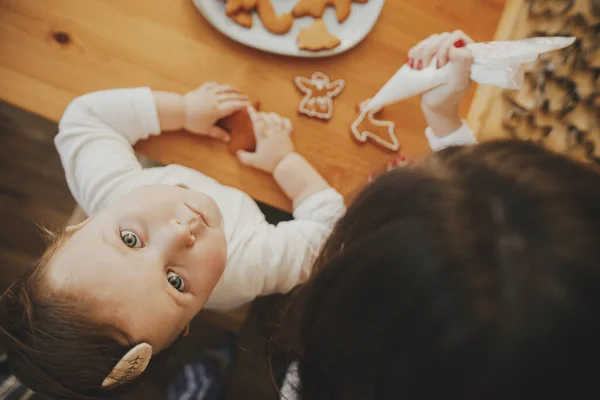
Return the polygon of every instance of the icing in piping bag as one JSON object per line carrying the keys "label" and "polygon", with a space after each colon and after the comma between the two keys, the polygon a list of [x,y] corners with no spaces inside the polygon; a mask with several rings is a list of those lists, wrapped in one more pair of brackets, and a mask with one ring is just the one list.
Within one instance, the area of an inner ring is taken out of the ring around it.
{"label": "icing in piping bag", "polygon": [[[567,47],[574,43],[575,37],[543,37],[519,40],[473,43],[466,46],[473,53],[473,62],[469,79],[480,84],[492,85],[507,89],[520,89],[524,82],[524,72],[523,65],[534,61],[543,53]],[[421,70],[411,69],[408,65],[404,64],[379,91],[367,105],[368,110],[379,108],[425,92],[445,83],[450,79],[453,66],[451,62],[438,70],[435,58],[426,69]]]}

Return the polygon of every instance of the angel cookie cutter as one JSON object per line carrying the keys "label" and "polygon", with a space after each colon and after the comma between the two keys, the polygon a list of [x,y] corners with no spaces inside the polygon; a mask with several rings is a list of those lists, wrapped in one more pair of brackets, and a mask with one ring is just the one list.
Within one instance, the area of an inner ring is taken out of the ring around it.
{"label": "angel cookie cutter", "polygon": [[[360,104],[360,113],[358,117],[351,126],[351,130],[356,140],[363,143],[370,139],[377,145],[385,149],[392,151],[399,151],[400,145],[395,133],[395,123],[391,121],[378,120],[375,116],[381,109],[383,107],[376,108],[369,111],[367,108],[370,99],[369,99]],[[373,125],[387,128],[388,135],[390,140],[387,141],[369,130],[360,131],[359,127],[366,118]]]}
{"label": "angel cookie cutter", "polygon": [[305,95],[300,104],[299,108],[299,112],[308,116],[326,120],[332,119],[334,109],[333,104],[333,98],[340,94],[345,86],[345,81],[341,79],[331,82],[329,77],[325,74],[321,72],[315,72],[310,79],[303,77],[296,77],[295,80],[296,85]]}

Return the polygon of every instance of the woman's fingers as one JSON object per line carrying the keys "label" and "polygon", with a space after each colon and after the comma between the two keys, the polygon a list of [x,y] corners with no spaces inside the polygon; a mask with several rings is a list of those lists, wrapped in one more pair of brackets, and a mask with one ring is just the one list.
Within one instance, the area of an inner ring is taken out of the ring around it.
{"label": "woman's fingers", "polygon": [[427,67],[430,63],[432,58],[436,51],[440,43],[444,40],[448,33],[443,33],[441,34],[435,34],[430,36],[419,44],[409,51],[409,62],[412,68],[420,70]]}
{"label": "woman's fingers", "polygon": [[451,33],[447,33],[435,34],[430,36],[413,47],[409,52],[408,64],[412,68],[420,70],[429,67],[434,57],[437,59],[437,68],[441,67],[447,64],[450,59],[449,54],[450,49],[455,48],[462,48],[474,41],[462,31],[457,30]]}
{"label": "woman's fingers", "polygon": [[457,30],[448,35],[440,45],[437,51],[436,55],[438,62],[438,68],[445,66],[449,62],[450,58],[449,53],[452,48],[462,48],[474,41],[462,31]]}
{"label": "woman's fingers", "polygon": [[452,47],[457,40],[454,35],[451,35],[445,39],[440,45],[438,49],[436,54],[437,62],[437,67],[440,68],[444,66],[448,63],[449,59],[449,52]]}
{"label": "woman's fingers", "polygon": [[452,46],[449,51],[449,59],[454,65],[453,73],[455,76],[454,80],[456,89],[457,91],[466,90],[471,83],[470,80],[470,72],[473,59],[471,51],[465,48],[459,48]]}
{"label": "woman's fingers", "polygon": [[451,35],[448,33],[443,33],[430,40],[424,47],[421,52],[420,56],[420,60],[422,63],[422,68],[426,68],[430,65],[432,60],[441,44]]}

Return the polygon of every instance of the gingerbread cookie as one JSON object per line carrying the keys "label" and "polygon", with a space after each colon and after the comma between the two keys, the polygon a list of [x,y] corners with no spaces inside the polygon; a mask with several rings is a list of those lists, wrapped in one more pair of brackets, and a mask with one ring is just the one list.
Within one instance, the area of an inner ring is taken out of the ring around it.
{"label": "gingerbread cookie", "polygon": [[233,20],[233,21],[242,26],[246,28],[251,28],[253,25],[253,16],[252,12],[244,11],[243,10],[229,17]]}
{"label": "gingerbread cookie", "polygon": [[[351,127],[351,130],[356,140],[363,143],[370,139],[375,145],[385,150],[392,151],[399,151],[400,145],[395,133],[395,124],[391,121],[378,120],[375,115],[381,111],[381,108],[369,111],[366,107],[370,99],[360,104],[360,112],[358,117]],[[386,128],[386,134],[389,138],[382,137],[369,130],[361,130],[360,127],[366,119],[370,125]]]}
{"label": "gingerbread cookie", "polygon": [[324,22],[320,19],[316,19],[310,26],[300,30],[297,40],[299,49],[311,51],[330,50],[340,45],[341,41],[334,35],[329,32]]}
{"label": "gingerbread cookie", "polygon": [[[246,108],[218,121],[217,125],[230,133],[231,139],[228,144],[228,149],[230,153],[234,154],[239,150],[254,151],[256,146],[256,140],[251,119]],[[254,103],[254,108],[258,110],[260,105],[259,103]]]}
{"label": "gingerbread cookie", "polygon": [[310,79],[303,77],[296,77],[295,82],[297,86],[305,95],[300,104],[299,109],[300,113],[316,118],[329,120],[333,115],[333,98],[340,94],[345,86],[345,81],[341,79],[331,82],[329,78],[326,74],[319,72],[315,72]]}
{"label": "gingerbread cookie", "polygon": [[237,14],[241,11],[245,11],[250,12],[256,8],[257,0],[226,0],[225,11],[226,15],[230,17]]}
{"label": "gingerbread cookie", "polygon": [[[331,6],[335,7],[338,21],[340,23],[344,22],[347,19],[351,12],[351,6],[352,0],[299,0],[299,1],[291,12],[296,17],[311,16],[315,18],[321,18],[326,7]],[[368,0],[353,0],[363,4],[368,2]]]}
{"label": "gingerbread cookie", "polygon": [[[291,29],[294,19],[293,14],[288,13],[277,16],[270,0],[227,0],[225,10],[226,14],[233,19],[233,18],[241,12],[250,12],[256,9],[265,29],[272,33],[281,35],[287,33]],[[245,17],[236,17],[239,18],[247,18]]]}

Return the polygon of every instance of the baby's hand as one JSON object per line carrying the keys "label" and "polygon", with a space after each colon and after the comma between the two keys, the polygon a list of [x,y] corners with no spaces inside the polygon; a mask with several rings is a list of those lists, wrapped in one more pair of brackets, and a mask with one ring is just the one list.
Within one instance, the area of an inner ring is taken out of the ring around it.
{"label": "baby's hand", "polygon": [[257,144],[256,145],[256,151],[252,153],[241,150],[236,153],[241,163],[269,173],[272,173],[281,160],[294,151],[293,143],[290,136],[293,128],[290,120],[273,113],[259,113],[250,106],[248,111],[252,121]]}
{"label": "baby's hand", "polygon": [[225,141],[229,141],[230,137],[227,131],[215,125],[217,121],[251,105],[247,96],[239,92],[239,90],[229,85],[222,85],[211,82],[203,85],[199,88],[189,92],[183,96],[185,111],[185,118],[184,129],[195,134],[204,135]]}

